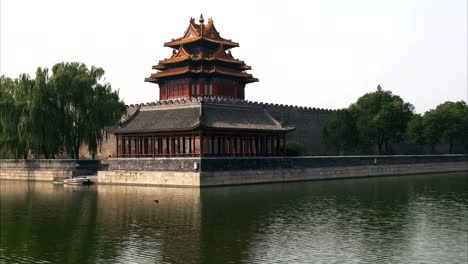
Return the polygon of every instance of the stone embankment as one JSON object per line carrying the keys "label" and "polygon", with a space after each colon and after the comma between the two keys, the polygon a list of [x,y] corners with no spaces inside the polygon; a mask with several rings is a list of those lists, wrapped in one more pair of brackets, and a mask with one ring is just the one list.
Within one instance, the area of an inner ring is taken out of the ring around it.
{"label": "stone embankment", "polygon": [[385,176],[468,171],[468,155],[413,155],[411,156],[358,156],[336,157],[327,156],[317,157],[299,157],[215,158],[173,158],[141,159],[109,159],[109,171],[100,171],[97,176],[100,184],[156,185],[163,186],[180,186],[195,187],[280,182],[335,179]]}
{"label": "stone embankment", "polygon": [[0,162],[0,180],[21,180],[44,181],[60,180],[79,175],[96,175],[97,172],[100,166],[100,160],[84,160],[62,159],[40,159],[34,160],[12,159],[2,159]]}
{"label": "stone embankment", "polygon": [[99,184],[151,185],[164,186],[175,186],[196,187],[280,182],[368,177],[389,176],[431,173],[462,172],[468,172],[468,155],[407,155],[405,156],[347,156],[343,157],[329,156],[289,157],[234,157],[216,158],[212,157],[176,158],[124,158],[108,159],[108,170],[98,171],[100,164],[98,160],[0,160],[0,180],[41,180],[45,181],[58,180],[78,175],[91,175],[97,173]]}

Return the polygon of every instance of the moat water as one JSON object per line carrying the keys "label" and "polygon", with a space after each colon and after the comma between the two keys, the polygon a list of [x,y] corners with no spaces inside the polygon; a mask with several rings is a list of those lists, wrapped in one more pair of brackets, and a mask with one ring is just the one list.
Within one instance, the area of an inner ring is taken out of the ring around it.
{"label": "moat water", "polygon": [[201,189],[95,185],[88,187],[74,187],[32,182],[0,181],[0,263],[468,263],[468,173],[456,174],[423,175],[377,178],[209,188]]}

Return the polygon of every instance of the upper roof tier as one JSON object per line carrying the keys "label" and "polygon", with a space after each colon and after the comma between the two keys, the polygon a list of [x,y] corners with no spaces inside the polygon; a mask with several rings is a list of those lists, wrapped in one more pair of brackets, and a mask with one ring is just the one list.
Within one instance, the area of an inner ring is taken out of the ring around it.
{"label": "upper roof tier", "polygon": [[216,29],[211,18],[205,23],[202,15],[197,25],[192,17],[183,37],[165,43],[165,46],[173,48],[173,52],[170,58],[162,60],[156,65],[151,67],[155,70],[159,70],[144,81],[160,84],[169,79],[188,78],[220,77],[238,80],[241,83],[245,84],[258,81],[258,79],[244,71],[251,70],[250,66],[246,65],[244,61],[234,58],[230,52],[230,48],[239,47],[238,43],[222,38]]}
{"label": "upper roof tier", "polygon": [[216,29],[211,18],[208,19],[208,23],[204,25],[204,20],[202,14],[199,20],[200,24],[196,24],[194,18],[191,18],[188,28],[185,32],[183,37],[176,39],[172,39],[171,41],[164,43],[164,46],[175,48],[177,48],[181,45],[197,42],[203,42],[212,43],[216,45],[220,44],[224,45],[226,49],[235,47],[239,47],[239,44],[230,40],[222,38],[219,33]]}

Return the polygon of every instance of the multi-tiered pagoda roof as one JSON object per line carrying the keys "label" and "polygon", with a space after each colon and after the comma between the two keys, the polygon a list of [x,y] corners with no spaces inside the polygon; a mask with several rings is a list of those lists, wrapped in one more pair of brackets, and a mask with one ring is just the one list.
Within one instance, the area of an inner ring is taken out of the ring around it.
{"label": "multi-tiered pagoda roof", "polygon": [[247,83],[257,82],[259,80],[246,71],[252,68],[244,63],[246,62],[234,58],[229,49],[240,46],[239,44],[228,39],[222,38],[215,27],[212,18],[208,19],[208,23],[205,23],[202,15],[197,25],[195,19],[191,18],[189,25],[183,36],[183,37],[164,43],[164,46],[174,49],[172,55],[169,59],[160,60],[158,64],[151,67],[158,72],[152,74],[145,81],[159,84],[161,90],[160,95],[160,99],[172,99],[184,97],[215,96],[232,97],[240,99],[244,99],[244,88]]}

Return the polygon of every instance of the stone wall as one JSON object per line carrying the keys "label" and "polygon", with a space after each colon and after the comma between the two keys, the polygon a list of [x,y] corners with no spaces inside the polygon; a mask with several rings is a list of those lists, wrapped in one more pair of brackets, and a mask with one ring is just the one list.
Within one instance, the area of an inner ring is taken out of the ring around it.
{"label": "stone wall", "polygon": [[175,171],[177,172],[194,171],[196,166],[200,166],[200,158],[112,158],[108,160],[108,171],[119,170],[142,171]]}
{"label": "stone wall", "polygon": [[[436,173],[468,171],[468,155],[445,155],[415,156],[363,156],[341,157],[283,157],[261,158],[201,158],[151,159],[109,159],[109,171],[102,171],[98,173],[98,180],[100,184],[125,184],[175,186],[190,186],[194,187],[207,186],[229,185],[310,180],[315,180],[396,175],[401,175],[425,173]],[[197,169],[195,163],[199,164]]]}
{"label": "stone wall", "polygon": [[328,150],[323,142],[322,134],[326,121],[333,112],[332,110],[311,108],[307,107],[301,107],[285,106],[269,104],[265,104],[265,108],[274,118],[288,126],[291,126],[297,128],[295,130],[287,134],[287,140],[297,142],[305,147],[305,155],[319,155],[334,154]]}
{"label": "stone wall", "polygon": [[232,185],[249,184],[298,181],[315,180],[324,180],[367,177],[392,176],[431,173],[442,173],[468,171],[468,165],[460,162],[442,162],[440,163],[399,164],[387,165],[352,166],[334,167],[302,168],[277,169],[273,170],[222,171],[208,172],[202,172],[200,179],[200,186],[211,186]]}
{"label": "stone wall", "polygon": [[133,171],[125,170],[112,170],[108,171],[98,171],[98,183],[101,184],[130,185],[141,185],[164,186],[198,187],[201,186],[200,181],[200,173],[196,171],[174,172],[176,171],[151,171],[131,170]]}
{"label": "stone wall", "polygon": [[383,155],[379,156],[313,156],[295,157],[239,158],[203,158],[201,164],[201,171],[225,171],[248,170],[263,170],[286,169],[296,169],[314,168],[337,167],[370,166],[380,165],[384,166],[389,165],[412,164],[431,164],[457,162],[464,163],[468,167],[468,155]]}
{"label": "stone wall", "polygon": [[9,159],[0,160],[0,180],[22,180],[45,181],[59,180],[68,178],[79,175],[95,175],[101,163],[97,160],[83,160],[59,159],[52,160],[52,159],[23,160]]}

